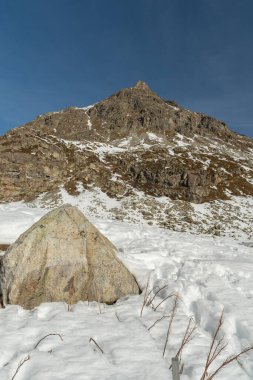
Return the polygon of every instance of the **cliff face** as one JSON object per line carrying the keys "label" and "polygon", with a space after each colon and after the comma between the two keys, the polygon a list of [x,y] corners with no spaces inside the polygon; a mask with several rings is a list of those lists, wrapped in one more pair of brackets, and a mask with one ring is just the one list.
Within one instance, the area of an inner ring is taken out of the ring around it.
{"label": "cliff face", "polygon": [[147,195],[158,197],[163,196],[198,203],[220,199],[227,199],[232,195],[253,195],[253,140],[233,133],[225,124],[211,117],[184,109],[172,101],[164,100],[150,90],[144,82],[137,82],[135,87],[124,89],[93,106],[82,108],[68,108],[62,111],[43,115],[19,128],[15,128],[0,138],[0,201],[32,200],[42,193],[56,190],[60,186],[64,186],[69,193],[77,195],[80,182],[84,188],[99,188],[111,197],[118,198],[134,194],[140,190]]}

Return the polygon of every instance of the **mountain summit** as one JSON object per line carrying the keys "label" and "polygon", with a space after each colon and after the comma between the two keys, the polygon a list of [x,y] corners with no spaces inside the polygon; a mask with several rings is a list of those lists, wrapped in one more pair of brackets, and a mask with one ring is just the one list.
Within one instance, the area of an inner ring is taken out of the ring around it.
{"label": "mountain summit", "polygon": [[144,82],[139,80],[135,85],[134,88],[146,91],[151,91],[148,85]]}
{"label": "mountain summit", "polygon": [[[253,141],[231,131],[225,123],[209,116],[185,109],[173,101],[163,99],[153,92],[145,82],[138,81],[134,87],[123,89],[95,105],[82,108],[70,107],[60,111],[43,115],[24,125],[10,131],[0,139],[0,201],[34,200],[42,194],[51,194],[63,189],[76,197],[80,192],[97,189],[116,201],[125,199],[132,200],[141,194],[153,204],[161,197],[166,200],[181,202],[182,208],[189,207],[189,202],[198,203],[227,200],[234,196],[253,196]],[[141,209],[144,219],[151,218],[150,211]],[[164,215],[162,225],[170,225],[169,218]],[[138,199],[134,205],[139,205]]]}

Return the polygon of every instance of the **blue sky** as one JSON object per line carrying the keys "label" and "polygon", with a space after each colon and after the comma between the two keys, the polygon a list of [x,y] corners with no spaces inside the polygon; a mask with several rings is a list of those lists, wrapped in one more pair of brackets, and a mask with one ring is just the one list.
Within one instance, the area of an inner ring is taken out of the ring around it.
{"label": "blue sky", "polygon": [[162,97],[174,100],[187,108],[212,115],[227,122],[230,128],[253,137],[252,111],[253,107],[253,0],[60,0],[0,0],[0,134],[33,118],[40,114],[73,105],[82,106],[94,103],[125,87],[130,87],[138,80],[144,80],[157,93]]}

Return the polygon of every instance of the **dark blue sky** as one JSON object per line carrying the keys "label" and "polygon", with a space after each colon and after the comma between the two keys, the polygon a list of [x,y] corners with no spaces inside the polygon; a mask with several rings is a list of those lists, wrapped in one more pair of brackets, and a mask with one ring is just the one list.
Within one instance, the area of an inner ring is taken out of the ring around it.
{"label": "dark blue sky", "polygon": [[130,87],[139,79],[147,82],[153,90],[162,97],[175,100],[187,108],[212,115],[227,122],[230,128],[253,137],[252,115],[253,101],[253,0],[70,0],[0,0],[0,134],[45,112],[54,111],[71,105],[84,106],[98,101],[125,87]]}

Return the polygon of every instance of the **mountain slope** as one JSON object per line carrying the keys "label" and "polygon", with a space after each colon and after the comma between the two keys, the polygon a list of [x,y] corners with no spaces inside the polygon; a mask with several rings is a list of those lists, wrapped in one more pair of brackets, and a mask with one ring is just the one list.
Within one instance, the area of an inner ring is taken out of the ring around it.
{"label": "mountain slope", "polygon": [[[21,127],[13,129],[0,139],[0,201],[32,201],[42,194],[47,193],[47,197],[55,198],[60,188],[64,188],[70,195],[77,196],[81,190],[91,191],[98,189],[111,198],[122,203],[129,201],[129,210],[141,207],[139,194],[144,194],[146,199],[155,205],[158,198],[162,197],[180,204],[179,215],[186,214],[183,210],[190,208],[190,203],[217,202],[228,200],[234,196],[253,196],[253,140],[230,131],[226,124],[211,117],[184,109],[172,101],[164,100],[150,90],[144,82],[137,82],[135,87],[124,89],[97,104],[84,108],[68,108],[62,111],[43,115]],[[158,216],[154,206],[154,216],[144,208],[142,212],[144,218],[152,221]],[[170,226],[170,212],[160,225]],[[113,215],[122,218],[118,209]]]}

